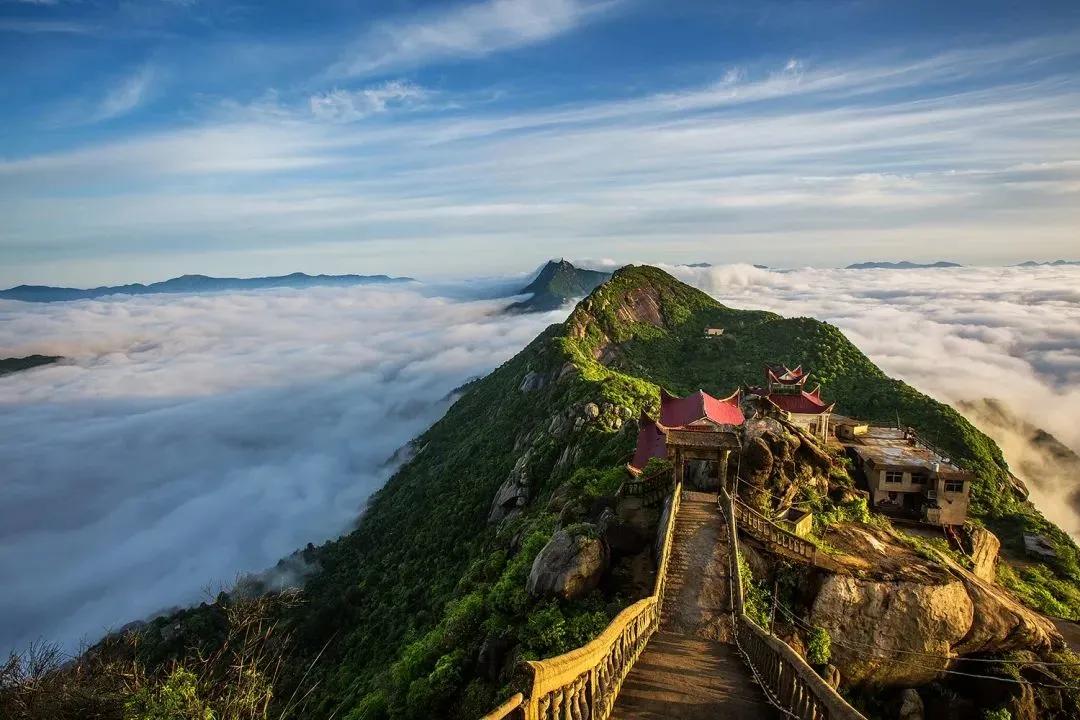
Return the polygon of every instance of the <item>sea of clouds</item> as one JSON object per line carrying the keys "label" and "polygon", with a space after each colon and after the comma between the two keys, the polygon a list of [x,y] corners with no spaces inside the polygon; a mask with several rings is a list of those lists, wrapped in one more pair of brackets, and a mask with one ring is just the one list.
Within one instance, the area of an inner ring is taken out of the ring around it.
{"label": "sea of clouds", "polygon": [[[395,469],[388,458],[446,411],[453,388],[509,358],[566,311],[537,315],[501,315],[508,300],[489,299],[500,283],[492,280],[476,285],[328,288],[207,295],[121,297],[55,304],[0,303],[0,357],[40,354],[64,355],[65,362],[0,378],[0,652],[40,639],[58,640],[69,650],[133,619],[201,599],[246,572],[267,568],[300,546],[338,536],[352,526],[369,496]],[[787,315],[811,315],[833,323],[886,371],[947,402],[999,398],[1019,418],[1049,431],[1076,450],[1080,447],[1080,267],[872,271],[805,269],[782,272],[732,265],[709,268],[668,267],[672,272],[734,307],[768,309]],[[1062,476],[1043,462],[1046,472],[1026,477],[1038,508],[1080,538],[1080,517],[1069,501],[1080,479]],[[1010,423],[971,418],[1002,444],[1014,467],[1031,448]]]}
{"label": "sea of clouds", "polygon": [[509,300],[451,300],[411,286],[266,291],[216,295],[113,297],[97,301],[39,304],[0,301],[0,357],[44,354],[65,356],[64,363],[0,377],[0,653],[41,639],[59,641],[69,650],[114,628],[172,606],[198,602],[243,572],[265,569],[295,549],[339,535],[355,522],[368,496],[394,471],[387,459],[445,412],[453,389],[507,360],[559,315],[504,316],[498,312]]}
{"label": "sea of clouds", "polygon": [[[942,401],[954,404],[992,398],[1000,400],[1016,418],[1048,431],[1075,451],[1080,451],[1080,266],[1042,267],[971,267],[947,269],[886,270],[804,269],[780,272],[744,264],[708,268],[668,267],[673,273],[732,307],[768,309],[787,316],[808,315],[835,324],[882,369]],[[1041,511],[1080,541],[1080,507],[1070,501],[1080,487],[1080,478],[1062,472],[1029,443],[1024,429],[993,415],[968,408],[969,419],[998,442],[1014,471],[1028,483],[1033,501]],[[1042,468],[1040,473],[1023,473],[1022,466]]]}

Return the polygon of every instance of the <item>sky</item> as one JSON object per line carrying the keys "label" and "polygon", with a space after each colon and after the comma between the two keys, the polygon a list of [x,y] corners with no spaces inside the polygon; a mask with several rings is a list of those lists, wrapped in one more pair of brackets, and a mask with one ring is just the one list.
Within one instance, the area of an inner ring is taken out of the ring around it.
{"label": "sky", "polygon": [[760,263],[788,267],[841,265],[862,260],[939,260],[992,265],[1080,256],[1080,5],[1074,2],[778,1],[525,0],[243,3],[206,0],[0,0],[0,288],[22,283],[84,286],[164,279],[185,273],[251,276],[294,272],[380,272],[435,278],[521,271],[553,256],[646,256],[670,262]]}

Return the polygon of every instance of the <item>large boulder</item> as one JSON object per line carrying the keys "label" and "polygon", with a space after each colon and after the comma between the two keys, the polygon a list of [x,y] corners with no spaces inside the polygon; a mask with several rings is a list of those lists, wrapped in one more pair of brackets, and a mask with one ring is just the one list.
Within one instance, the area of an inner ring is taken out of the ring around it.
{"label": "large boulder", "polygon": [[990,531],[981,527],[974,527],[969,534],[969,540],[971,548],[970,553],[973,564],[972,572],[980,579],[989,582],[994,582],[996,578],[996,567],[1000,545],[998,538]]}
{"label": "large boulder", "polygon": [[[887,687],[913,687],[931,682],[948,666],[953,646],[965,636],[972,624],[974,607],[962,583],[958,581],[930,584],[915,581],[862,579],[843,575],[827,575],[811,607],[810,621],[830,632],[832,642],[832,660],[848,684]],[[910,657],[918,657],[918,663],[902,662]]]}
{"label": "large boulder", "polygon": [[576,528],[570,528],[557,531],[536,557],[531,568],[526,589],[532,596],[553,597],[571,600],[583,597],[598,586],[609,561],[609,552],[602,540],[595,535],[596,526],[587,525]]}
{"label": "large boulder", "polygon": [[849,523],[829,528],[824,538],[833,548],[838,571],[820,573],[808,616],[810,622],[829,631],[833,641],[832,659],[848,685],[902,688],[920,686],[938,678],[957,659],[965,655],[1026,650],[1039,653],[1063,646],[1062,639],[1049,621],[1019,604],[1009,594],[991,582],[984,581],[943,554],[932,557],[922,556],[890,531]]}
{"label": "large boulder", "polygon": [[774,462],[773,454],[767,442],[761,437],[755,437],[747,443],[743,451],[742,464],[742,472],[744,479],[757,486],[763,486],[772,475]]}
{"label": "large boulder", "polygon": [[1000,588],[959,569],[958,573],[963,579],[966,591],[973,603],[975,610],[972,624],[962,641],[954,647],[954,651],[961,654],[1000,652],[1015,650],[1029,650],[1039,653],[1053,649],[1060,649],[1065,642],[1049,620],[1023,606]]}

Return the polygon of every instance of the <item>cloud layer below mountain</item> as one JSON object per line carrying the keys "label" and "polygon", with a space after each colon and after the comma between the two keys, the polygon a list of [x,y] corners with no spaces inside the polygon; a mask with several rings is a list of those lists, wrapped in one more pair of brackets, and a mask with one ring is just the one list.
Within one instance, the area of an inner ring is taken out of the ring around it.
{"label": "cloud layer below mountain", "polygon": [[[71,649],[81,640],[165,608],[202,599],[204,589],[231,583],[238,572],[263,569],[307,542],[319,542],[349,529],[368,497],[393,472],[386,459],[443,413],[451,389],[503,362],[564,313],[504,317],[495,313],[507,301],[471,300],[506,284],[493,279],[473,284],[400,288],[324,288],[197,296],[145,296],[47,305],[0,302],[0,356],[55,353],[69,361],[0,378],[0,466],[6,470],[0,492],[0,575],[8,583],[0,597],[0,651],[41,638],[58,639]],[[672,272],[735,307],[764,308],[788,315],[810,315],[835,323],[884,370],[947,402],[999,397],[1020,418],[1051,432],[1074,449],[1080,449],[1080,267],[878,271],[807,269],[784,272],[734,265],[710,268],[669,267]],[[1080,537],[1080,521],[1068,502],[1080,480],[1047,472],[1027,479],[1035,502],[1049,517]],[[1030,450],[1022,430],[985,425],[1018,468]]]}
{"label": "cloud layer below mountain", "polygon": [[105,630],[171,606],[201,600],[205,589],[232,583],[238,572],[264,569],[308,542],[319,542],[345,531],[360,513],[366,499],[393,471],[386,463],[396,450],[440,416],[454,387],[508,359],[554,319],[549,315],[500,317],[501,301],[452,301],[404,289],[321,289],[201,296],[151,296],[41,305],[0,301],[0,357],[40,353],[66,356],[65,363],[0,378],[0,467],[4,468],[0,499],[0,618],[0,652],[41,638],[61,641],[70,650],[83,638],[94,640]]}

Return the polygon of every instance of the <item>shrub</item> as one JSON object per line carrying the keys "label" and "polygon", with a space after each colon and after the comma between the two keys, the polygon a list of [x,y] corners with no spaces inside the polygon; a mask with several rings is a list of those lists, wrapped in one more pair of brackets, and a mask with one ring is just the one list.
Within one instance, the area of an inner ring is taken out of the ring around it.
{"label": "shrub", "polygon": [[831,637],[829,633],[826,629],[819,627],[814,627],[809,634],[807,648],[807,661],[812,665],[822,666],[827,664],[831,657]]}
{"label": "shrub", "polygon": [[125,703],[124,716],[125,720],[215,720],[214,712],[200,695],[198,688],[198,677],[192,672],[180,666],[172,671],[162,683],[141,688]]}

